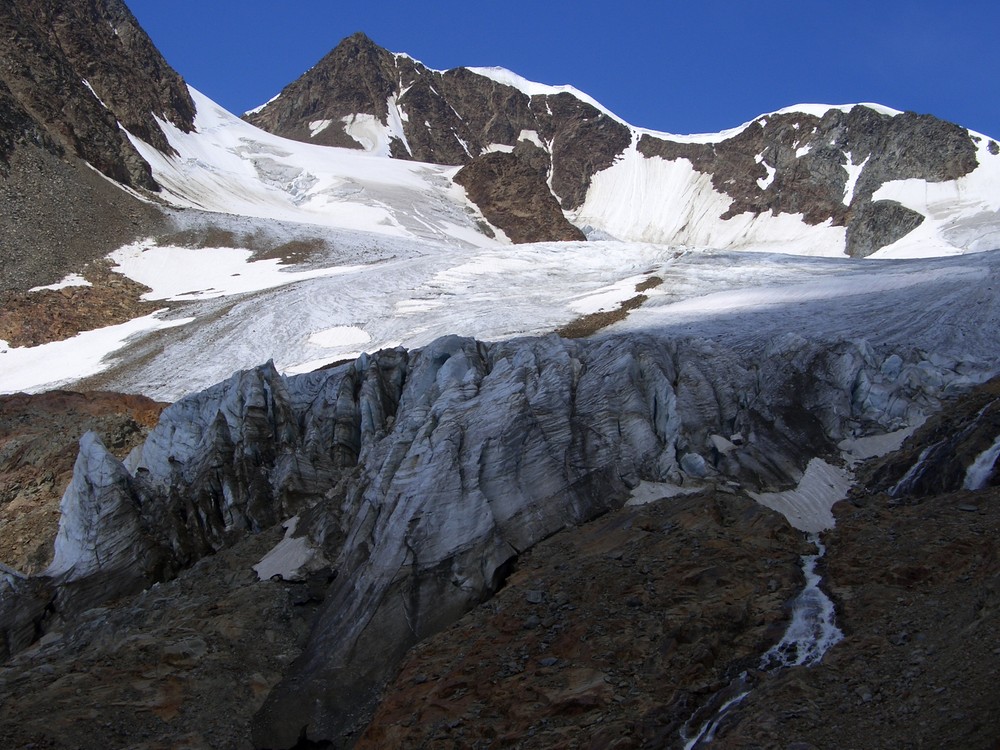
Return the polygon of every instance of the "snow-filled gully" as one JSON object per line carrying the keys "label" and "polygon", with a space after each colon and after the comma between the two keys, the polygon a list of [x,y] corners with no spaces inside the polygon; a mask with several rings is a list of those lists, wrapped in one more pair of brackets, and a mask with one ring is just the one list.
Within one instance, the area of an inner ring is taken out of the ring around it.
{"label": "snow-filled gully", "polygon": [[[758,665],[758,671],[773,672],[791,666],[812,666],[818,663],[829,649],[844,637],[835,622],[835,609],[832,601],[819,586],[822,577],[816,572],[816,565],[826,552],[818,533],[808,533],[808,539],[816,548],[816,553],[802,556],[802,567],[805,579],[805,586],[793,603],[790,623],[780,641],[763,654]],[[711,743],[725,717],[753,691],[748,674],[744,671],[696,711],[680,731],[685,750],[691,750]],[[711,712],[707,719],[702,718],[706,712]]]}

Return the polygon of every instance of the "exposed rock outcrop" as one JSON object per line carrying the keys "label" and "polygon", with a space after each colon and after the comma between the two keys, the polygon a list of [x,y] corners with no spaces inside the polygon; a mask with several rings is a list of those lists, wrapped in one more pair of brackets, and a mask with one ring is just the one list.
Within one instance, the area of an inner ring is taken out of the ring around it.
{"label": "exposed rock outcrop", "polygon": [[36,574],[50,564],[59,518],[59,500],[72,479],[74,463],[78,453],[80,436],[89,431],[98,433],[109,450],[120,459],[144,440],[165,405],[141,396],[106,393],[80,393],[54,391],[32,396],[22,394],[0,397],[0,563],[25,573]]}
{"label": "exposed rock outcrop", "polygon": [[478,156],[456,174],[455,182],[465,187],[470,199],[478,206],[487,220],[494,226],[501,228],[510,240],[516,243],[548,241],[586,241],[585,235],[565,218],[558,203],[549,190],[546,181],[547,157],[534,147],[529,145],[545,160],[543,165],[538,165],[538,160],[521,157],[516,153],[495,152]]}
{"label": "exposed rock outcrop", "polygon": [[[512,237],[523,233],[536,239],[567,239],[566,219],[553,229],[551,194],[564,209],[581,204],[593,173],[610,166],[631,139],[628,127],[568,92],[530,95],[516,87],[465,68],[434,72],[408,56],[385,51],[360,32],[346,39],[271,102],[245,116],[248,121],[278,135],[308,142],[378,151],[394,157],[442,164],[469,165],[461,181],[490,220]],[[504,180],[515,172],[519,184],[530,176],[532,187],[513,212],[496,210],[502,195],[515,189]],[[534,174],[540,170],[552,193],[539,203]],[[524,139],[545,153],[543,158],[517,145]],[[503,158],[488,153],[498,147],[509,154]]]}
{"label": "exposed rock outcrop", "polygon": [[441,72],[429,69],[406,55],[387,52],[360,32],[346,39],[308,71],[260,109],[244,115],[248,121],[272,133],[307,142],[376,150],[385,148],[390,156],[442,164],[463,165],[497,145],[511,149],[527,137],[551,155],[552,191],[566,209],[580,204],[593,173],[610,165],[631,139],[628,127],[568,92],[529,95],[520,89],[463,67]]}
{"label": "exposed rock outcrop", "polygon": [[833,108],[821,116],[796,112],[759,117],[735,136],[717,143],[679,143],[651,135],[644,135],[637,146],[643,155],[668,160],[687,159],[696,170],[711,176],[713,187],[733,200],[722,219],[745,213],[800,214],[809,225],[828,221],[835,226],[848,226],[846,254],[862,258],[904,236],[921,223],[922,216],[890,201],[872,201],[873,194],[887,181],[914,178],[933,182],[953,180],[966,175],[978,166],[975,141],[967,130],[930,116],[910,113],[887,115],[860,104],[845,112]]}
{"label": "exposed rock outcrop", "polygon": [[[19,0],[5,4],[0,14],[0,55],[5,62],[0,68],[0,77],[22,110],[50,140],[49,144],[75,154],[117,182],[157,190],[147,167],[118,125],[165,152],[171,150],[153,115],[159,116],[188,132],[193,127],[194,107],[183,81],[171,70],[121,0],[100,0],[70,4],[46,0]],[[25,135],[23,122],[18,129]]]}

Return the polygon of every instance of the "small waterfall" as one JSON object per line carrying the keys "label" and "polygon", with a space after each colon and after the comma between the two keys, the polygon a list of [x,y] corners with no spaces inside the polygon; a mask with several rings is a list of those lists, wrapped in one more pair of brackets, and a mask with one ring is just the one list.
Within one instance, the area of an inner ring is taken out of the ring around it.
{"label": "small waterfall", "polygon": [[[832,600],[818,587],[822,577],[816,573],[816,566],[827,550],[816,533],[810,533],[807,538],[816,548],[816,554],[802,556],[802,566],[806,584],[792,605],[792,618],[781,640],[761,656],[758,669],[762,671],[773,671],[792,666],[811,666],[817,664],[829,649],[843,638],[843,633],[835,623],[835,610]],[[691,750],[711,743],[722,721],[728,713],[742,702],[751,691],[747,674],[743,672],[690,718],[680,733],[686,750]],[[719,704],[708,720],[704,721],[693,735],[688,734],[689,726],[705,709],[715,703]]]}
{"label": "small waterfall", "polygon": [[1000,436],[998,436],[990,447],[981,453],[968,468],[963,484],[963,489],[970,490],[980,490],[985,488],[992,477],[996,460],[1000,453]]}
{"label": "small waterfall", "polygon": [[810,534],[808,540],[816,546],[817,554],[803,556],[802,561],[806,584],[793,604],[792,619],[781,640],[761,657],[759,669],[766,670],[792,666],[811,666],[817,663],[829,649],[843,638],[843,632],[835,625],[835,610],[832,600],[818,587],[822,577],[815,572],[816,564],[826,551],[817,534]]}
{"label": "small waterfall", "polygon": [[939,442],[923,449],[919,455],[917,461],[910,467],[902,478],[888,492],[889,496],[896,497],[905,494],[922,475],[925,469],[926,461],[932,450],[943,444]]}
{"label": "small waterfall", "polygon": [[[924,474],[928,467],[936,461],[939,455],[953,449],[960,444],[974,432],[987,413],[1000,399],[993,399],[981,408],[973,419],[960,430],[955,436],[941,440],[924,449],[920,454],[917,461],[888,493],[891,497],[898,497],[909,492],[917,482]],[[987,462],[986,454],[981,454],[967,471],[964,489],[977,489],[969,486],[970,474],[980,461]],[[1000,451],[1000,447],[995,444],[990,450]],[[997,457],[998,453],[994,451],[993,460]]]}
{"label": "small waterfall", "polygon": [[[714,702],[717,697],[732,692],[737,694],[723,701],[713,713],[710,719],[704,722],[696,734],[690,738],[686,738],[686,732],[682,729],[681,736],[685,741],[684,750],[691,750],[700,745],[705,745],[712,742],[721,723],[730,710],[741,703],[746,696],[750,694],[751,690],[747,682],[747,675],[744,671],[722,691],[710,701],[709,705]],[[698,711],[692,718],[696,717],[702,711]]]}

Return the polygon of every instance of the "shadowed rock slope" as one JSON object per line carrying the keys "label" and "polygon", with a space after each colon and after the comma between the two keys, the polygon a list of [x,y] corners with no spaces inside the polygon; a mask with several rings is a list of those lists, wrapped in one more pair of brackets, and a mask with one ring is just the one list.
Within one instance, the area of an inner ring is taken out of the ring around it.
{"label": "shadowed rock slope", "polygon": [[91,0],[69,3],[52,0],[13,0],[0,7],[0,196],[6,209],[0,215],[0,260],[4,268],[0,292],[56,280],[73,263],[99,256],[140,233],[141,227],[155,220],[156,212],[101,179],[100,174],[123,185],[151,191],[159,190],[150,171],[121,128],[165,151],[171,150],[154,117],[160,117],[189,132],[193,126],[194,105],[181,78],[169,67],[121,0]]}

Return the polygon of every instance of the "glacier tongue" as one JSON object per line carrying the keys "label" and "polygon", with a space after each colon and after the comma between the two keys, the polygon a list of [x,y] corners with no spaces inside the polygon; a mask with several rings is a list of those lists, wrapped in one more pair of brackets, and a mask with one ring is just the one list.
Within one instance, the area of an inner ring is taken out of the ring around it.
{"label": "glacier tongue", "polygon": [[[497,589],[520,552],[559,530],[623,505],[643,480],[685,486],[718,483],[765,492],[799,484],[815,454],[831,454],[845,436],[895,427],[901,415],[935,408],[940,389],[976,375],[945,358],[932,362],[916,351],[877,351],[864,341],[812,342],[795,335],[771,341],[766,358],[719,342],[637,333],[588,340],[565,340],[553,335],[488,344],[456,336],[441,337],[421,350],[387,349],[334,368],[298,376],[282,376],[269,362],[169,406],[126,470],[88,438],[82,449],[78,475],[65,500],[67,515],[50,581],[62,615],[190,566],[200,558],[292,516],[300,518],[283,543],[294,555],[287,570],[328,566],[335,573],[308,648],[259,714],[255,732],[264,746],[293,745],[306,725],[312,738],[333,737],[349,729],[362,706],[410,645],[448,624]],[[103,508],[128,522],[86,525],[74,508],[87,506],[96,490],[116,502]],[[13,602],[28,584],[11,581]]]}

